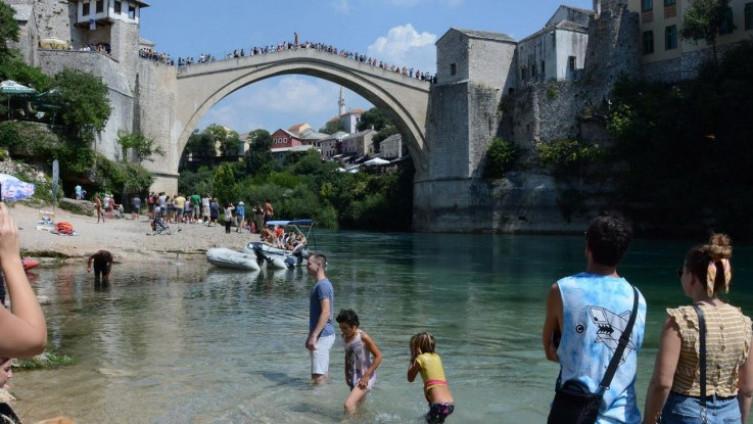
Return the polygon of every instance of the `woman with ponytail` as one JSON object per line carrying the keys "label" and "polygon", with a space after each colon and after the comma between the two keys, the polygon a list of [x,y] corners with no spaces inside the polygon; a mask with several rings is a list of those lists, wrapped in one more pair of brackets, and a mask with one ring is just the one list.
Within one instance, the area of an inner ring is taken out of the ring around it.
{"label": "woman with ponytail", "polygon": [[[668,316],[664,326],[654,372],[646,397],[645,423],[726,423],[746,423],[753,396],[753,357],[751,353],[753,334],[750,318],[742,314],[740,309],[722,301],[719,296],[729,292],[732,275],[732,247],[729,237],[723,234],[713,234],[707,244],[694,247],[687,254],[683,266],[678,272],[684,293],[693,300],[693,304],[667,310]],[[701,330],[705,331],[705,367],[702,367],[702,343]]]}

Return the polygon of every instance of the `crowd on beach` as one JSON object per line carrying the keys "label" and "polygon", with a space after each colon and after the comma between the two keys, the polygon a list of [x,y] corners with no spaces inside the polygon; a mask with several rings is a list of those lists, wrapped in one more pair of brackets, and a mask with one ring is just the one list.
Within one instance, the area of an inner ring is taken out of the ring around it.
{"label": "crowd on beach", "polygon": [[[436,82],[436,76],[430,73],[409,67],[393,65],[372,57],[362,54],[341,49],[325,43],[305,42],[299,42],[297,33],[292,41],[286,41],[262,47],[252,47],[246,50],[245,48],[237,49],[227,53],[224,58],[225,60],[234,59],[250,56],[264,55],[292,50],[303,49],[312,49],[322,52],[345,58],[377,68],[400,74],[406,77],[423,81]],[[210,54],[201,54],[198,58],[190,57],[179,57],[176,64],[180,68],[184,68],[196,63],[204,63],[213,62],[218,60]],[[172,59],[168,61],[172,64]]]}

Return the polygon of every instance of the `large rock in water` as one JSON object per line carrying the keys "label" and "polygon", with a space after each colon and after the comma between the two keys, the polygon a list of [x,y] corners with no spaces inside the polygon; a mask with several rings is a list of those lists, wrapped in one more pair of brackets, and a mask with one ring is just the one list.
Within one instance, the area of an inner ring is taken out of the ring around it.
{"label": "large rock in water", "polygon": [[78,200],[67,198],[61,199],[59,204],[60,208],[76,214],[91,216],[95,216],[95,207],[94,203],[89,201],[83,200]]}

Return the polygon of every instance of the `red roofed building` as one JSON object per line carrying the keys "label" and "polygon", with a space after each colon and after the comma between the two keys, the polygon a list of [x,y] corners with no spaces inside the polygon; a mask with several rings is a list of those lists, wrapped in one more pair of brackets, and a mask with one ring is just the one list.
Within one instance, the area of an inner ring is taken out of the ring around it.
{"label": "red roofed building", "polygon": [[275,150],[301,146],[304,145],[303,141],[297,135],[283,129],[279,129],[272,134],[272,142],[271,151],[274,152]]}

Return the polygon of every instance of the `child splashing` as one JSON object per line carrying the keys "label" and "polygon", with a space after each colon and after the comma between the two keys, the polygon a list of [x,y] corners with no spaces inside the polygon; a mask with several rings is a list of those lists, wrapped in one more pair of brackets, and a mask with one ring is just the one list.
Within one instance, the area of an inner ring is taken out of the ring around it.
{"label": "child splashing", "polygon": [[446,418],[454,412],[454,401],[448,386],[440,356],[435,351],[435,339],[430,333],[425,332],[414,335],[410,340],[411,364],[407,373],[408,382],[413,382],[419,371],[424,382],[424,393],[429,405],[429,411],[425,417],[428,424],[435,424],[444,423]]}
{"label": "child splashing", "polygon": [[373,387],[376,380],[376,370],[382,362],[382,354],[373,339],[359,328],[360,323],[357,315],[353,310],[341,310],[336,319],[342,334],[345,345],[345,374],[346,382],[350,388],[351,392],[345,402],[344,407],[347,414],[352,415],[358,406]]}

